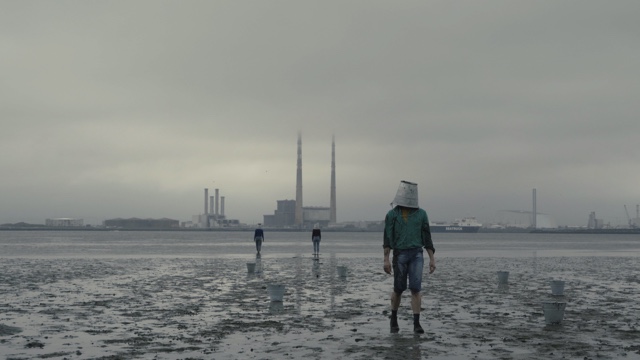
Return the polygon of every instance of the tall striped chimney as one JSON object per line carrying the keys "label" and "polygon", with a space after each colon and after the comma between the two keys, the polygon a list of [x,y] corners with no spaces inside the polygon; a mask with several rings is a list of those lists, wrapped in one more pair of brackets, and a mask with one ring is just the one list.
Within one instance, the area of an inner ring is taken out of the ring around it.
{"label": "tall striped chimney", "polygon": [[219,214],[219,189],[216,188],[215,191],[215,215],[218,216]]}
{"label": "tall striped chimney", "polygon": [[204,199],[204,225],[207,229],[209,226],[209,222],[208,203],[209,198],[208,193],[208,188],[205,188]]}
{"label": "tall striped chimney", "polygon": [[295,219],[295,225],[302,226],[303,224],[303,215],[302,206],[303,202],[302,183],[302,161],[301,138],[301,133],[299,130],[298,134],[297,151],[297,166],[296,189],[296,196]]}
{"label": "tall striped chimney", "polygon": [[204,191],[204,214],[207,215],[208,213],[208,202],[209,198],[208,193],[208,188],[205,188]]}

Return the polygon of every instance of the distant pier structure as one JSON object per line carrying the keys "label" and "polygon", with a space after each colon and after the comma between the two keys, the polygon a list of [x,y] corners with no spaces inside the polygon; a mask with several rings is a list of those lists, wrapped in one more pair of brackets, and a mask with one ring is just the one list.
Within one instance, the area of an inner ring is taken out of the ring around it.
{"label": "distant pier structure", "polygon": [[[298,132],[297,151],[297,161],[296,182],[295,217],[295,225],[299,226],[303,226],[303,208],[302,210],[303,203],[302,180],[302,147],[301,132]],[[266,226],[266,220],[265,223]]]}
{"label": "distant pier structure", "polygon": [[532,213],[532,228],[535,229],[537,228],[537,192],[535,188],[532,191],[532,202],[533,206]]}
{"label": "distant pier structure", "polygon": [[332,135],[332,150],[331,173],[331,187],[330,192],[331,190],[330,199],[330,223],[335,224],[337,221],[336,197],[336,184],[335,161],[335,135]]}

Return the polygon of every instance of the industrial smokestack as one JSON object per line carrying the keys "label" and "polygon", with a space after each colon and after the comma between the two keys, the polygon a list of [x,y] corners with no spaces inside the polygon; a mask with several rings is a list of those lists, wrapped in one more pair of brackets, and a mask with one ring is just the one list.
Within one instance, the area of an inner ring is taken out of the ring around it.
{"label": "industrial smokestack", "polygon": [[225,197],[223,196],[220,197],[221,203],[221,216],[224,217],[225,213]]}
{"label": "industrial smokestack", "polygon": [[209,213],[212,214],[214,213],[214,198],[213,196],[209,196],[209,201],[210,199],[209,206]]}
{"label": "industrial smokestack", "polygon": [[301,133],[299,130],[298,134],[297,153],[297,166],[296,189],[296,197],[295,220],[295,224],[302,227],[303,221],[303,213],[302,208],[303,204],[302,181],[302,161],[301,138]]}
{"label": "industrial smokestack", "polygon": [[205,188],[204,191],[204,214],[207,215],[208,215],[208,202],[209,198],[208,193],[208,188]]}
{"label": "industrial smokestack", "polygon": [[330,223],[337,223],[336,195],[336,185],[335,162],[335,134],[332,137],[332,153],[331,170],[330,205]]}
{"label": "industrial smokestack", "polygon": [[532,192],[533,203],[532,216],[532,228],[535,229],[537,228],[537,205],[536,201],[538,200],[536,198],[537,196],[535,187]]}
{"label": "industrial smokestack", "polygon": [[216,201],[215,208],[215,214],[216,216],[219,215],[219,189],[215,189],[215,203]]}

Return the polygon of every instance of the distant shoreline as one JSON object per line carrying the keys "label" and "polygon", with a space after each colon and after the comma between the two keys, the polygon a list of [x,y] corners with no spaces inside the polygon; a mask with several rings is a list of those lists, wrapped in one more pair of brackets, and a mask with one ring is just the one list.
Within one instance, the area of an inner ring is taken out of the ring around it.
{"label": "distant shoreline", "polygon": [[[103,232],[150,231],[187,232],[252,232],[256,229],[253,227],[232,227],[210,228],[108,228],[87,226],[81,227],[57,227],[32,225],[18,226],[5,225],[0,227],[0,231],[99,231]],[[640,228],[616,229],[573,229],[569,228],[547,229],[522,229],[518,228],[506,229],[481,229],[477,233],[521,233],[544,234],[625,234],[629,235],[640,234]],[[343,228],[323,228],[322,232],[370,232],[377,233],[382,231],[382,229],[365,229],[359,228],[345,227]],[[280,228],[275,228],[263,227],[264,230],[275,232],[308,232],[312,229]]]}
{"label": "distant shoreline", "polygon": [[[243,227],[205,228],[109,228],[87,227],[50,227],[44,226],[24,227],[0,226],[0,231],[101,231],[105,232],[146,231],[172,231],[177,232],[181,231],[186,232],[218,232],[223,231],[236,232],[252,232],[256,229],[253,227]],[[356,228],[324,228],[322,232],[378,232],[382,230],[372,230]],[[311,229],[274,228],[263,227],[263,230],[277,232],[310,232]]]}
{"label": "distant shoreline", "polygon": [[640,228],[614,229],[566,229],[539,229],[531,230],[530,233],[539,234],[640,234]]}

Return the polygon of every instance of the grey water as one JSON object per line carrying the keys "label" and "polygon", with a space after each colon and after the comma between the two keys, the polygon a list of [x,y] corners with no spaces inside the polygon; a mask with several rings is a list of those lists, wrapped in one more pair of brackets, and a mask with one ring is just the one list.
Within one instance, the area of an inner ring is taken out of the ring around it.
{"label": "grey water", "polygon": [[[255,246],[253,242],[253,232],[246,231],[33,231],[0,231],[0,258],[91,258],[200,257],[221,258],[225,257],[246,258],[255,257]],[[474,234],[434,233],[433,238],[437,257],[505,257],[509,258],[532,257],[613,256],[640,257],[640,235],[606,234],[540,234],[518,233],[478,233]],[[354,257],[382,257],[382,232],[323,232],[320,248],[321,256]],[[266,230],[262,253],[263,258],[311,256],[312,251],[311,232],[270,232]]]}

